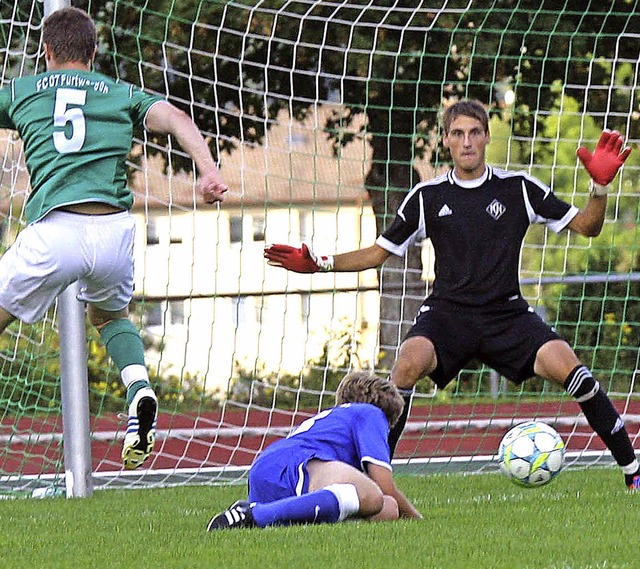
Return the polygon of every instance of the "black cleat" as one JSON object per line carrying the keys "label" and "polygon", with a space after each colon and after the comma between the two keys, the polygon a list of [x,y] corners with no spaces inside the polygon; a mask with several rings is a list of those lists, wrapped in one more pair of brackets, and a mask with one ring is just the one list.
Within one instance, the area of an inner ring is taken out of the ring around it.
{"label": "black cleat", "polygon": [[246,501],[237,501],[225,510],[211,519],[207,527],[207,531],[211,531],[223,529],[242,528],[251,528],[256,526],[251,512],[253,505]]}

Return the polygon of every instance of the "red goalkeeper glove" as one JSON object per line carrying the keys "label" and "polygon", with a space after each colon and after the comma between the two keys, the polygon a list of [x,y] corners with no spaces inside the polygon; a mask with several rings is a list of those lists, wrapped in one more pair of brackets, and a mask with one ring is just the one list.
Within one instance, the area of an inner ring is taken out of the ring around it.
{"label": "red goalkeeper glove", "polygon": [[301,248],[297,248],[282,244],[275,244],[265,248],[264,255],[269,265],[281,267],[299,273],[314,273],[320,271],[331,271],[333,268],[333,256],[318,256],[313,253],[306,244],[302,244]]}
{"label": "red goalkeeper glove", "polygon": [[577,155],[580,160],[596,185],[592,191],[596,195],[606,195],[606,186],[610,184],[629,155],[631,151],[630,147],[623,148],[624,139],[619,132],[615,131],[604,130],[601,135],[593,155],[586,147],[580,147],[577,151]]}

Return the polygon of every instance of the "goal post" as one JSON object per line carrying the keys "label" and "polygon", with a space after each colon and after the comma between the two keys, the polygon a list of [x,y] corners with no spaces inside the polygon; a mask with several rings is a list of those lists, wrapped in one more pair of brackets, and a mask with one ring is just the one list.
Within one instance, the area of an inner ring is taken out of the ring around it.
{"label": "goal post", "polygon": [[[62,411],[63,435],[63,462],[65,469],[65,493],[68,498],[91,497],[93,490],[93,479],[92,475],[88,386],[87,359],[84,306],[77,300],[79,289],[78,283],[72,283],[60,296],[57,301],[59,310],[58,327],[60,346],[60,395]],[[59,9],[70,6],[70,0],[43,0],[45,17]]]}
{"label": "goal post", "polygon": [[[125,391],[94,330],[86,327],[86,366],[90,408],[91,482],[97,489],[242,482],[256,453],[310,415],[333,404],[336,384],[349,369],[366,368],[387,375],[405,332],[433,279],[433,256],[428,242],[412,248],[407,256],[385,264],[380,272],[298,275],[265,265],[264,244],[309,242],[320,253],[332,254],[371,245],[411,185],[446,171],[450,160],[439,142],[438,110],[458,97],[474,97],[486,104],[491,116],[490,164],[536,175],[564,199],[581,207],[587,199],[588,179],[574,154],[580,144],[593,147],[602,128],[618,128],[635,148],[640,135],[636,29],[640,19],[629,2],[615,1],[601,11],[589,7],[578,12],[531,0],[486,3],[440,0],[427,7],[408,1],[218,1],[101,2],[70,2],[89,11],[99,28],[97,70],[159,94],[191,115],[209,140],[231,190],[221,207],[204,206],[197,197],[190,161],[173,141],[138,132],[128,165],[134,194],[136,287],[132,313],[145,341],[150,376],[159,397],[158,442],[143,471],[123,472],[119,459],[125,429]],[[594,240],[532,226],[522,250],[521,279],[526,300],[560,331],[607,389],[630,426],[640,423],[638,390],[640,307],[640,153],[635,149],[613,184],[604,231]],[[611,464],[611,457],[586,425],[573,399],[536,378],[517,388],[485,367],[470,365],[446,390],[435,390],[429,379],[420,380],[408,424],[398,448],[397,465],[416,472],[495,471],[498,440],[514,422],[535,418],[554,424],[566,441],[571,465]],[[62,309],[61,303],[33,327],[15,323],[0,339],[0,494],[16,495],[65,481],[60,373]],[[1,3],[0,86],[12,78],[45,70],[39,35],[45,7],[36,0]],[[24,224],[23,206],[30,187],[21,144],[10,132],[0,132],[0,185],[3,251]]]}

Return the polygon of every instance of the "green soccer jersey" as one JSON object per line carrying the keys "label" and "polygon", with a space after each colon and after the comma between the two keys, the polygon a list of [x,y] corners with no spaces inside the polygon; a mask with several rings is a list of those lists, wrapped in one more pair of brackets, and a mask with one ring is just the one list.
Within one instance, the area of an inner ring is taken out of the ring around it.
{"label": "green soccer jersey", "polygon": [[0,91],[0,127],[16,130],[23,140],[27,166],[30,173],[32,190],[27,200],[26,215],[28,224],[40,219],[53,209],[66,205],[90,202],[100,202],[130,210],[134,197],[127,185],[126,159],[131,148],[134,126],[142,124],[150,107],[163,99],[148,94],[130,85],[118,83],[103,75],[91,71],[65,70],[48,72],[12,80],[9,85]]}

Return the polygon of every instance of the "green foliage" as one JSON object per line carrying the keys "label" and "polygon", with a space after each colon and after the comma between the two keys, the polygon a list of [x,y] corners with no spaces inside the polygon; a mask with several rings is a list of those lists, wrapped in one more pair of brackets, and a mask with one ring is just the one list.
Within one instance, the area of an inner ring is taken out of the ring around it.
{"label": "green foliage", "polygon": [[[33,20],[38,23],[42,18],[44,13],[43,3],[29,0],[0,0],[0,67],[4,79],[25,75],[44,70],[44,58],[36,58],[40,37],[39,29],[35,30],[35,25],[28,26],[23,23]],[[24,57],[28,53],[31,57]]]}
{"label": "green foliage", "polygon": [[[45,323],[41,323],[33,326],[14,325],[0,337],[0,416],[30,413],[57,411],[61,410],[59,382],[58,338]],[[19,328],[20,334],[15,336]]]}
{"label": "green foliage", "polygon": [[[183,373],[179,376],[166,369],[147,366],[150,380],[158,398],[160,410],[174,412],[184,410],[194,411],[195,410],[214,409],[219,406],[220,392],[204,390],[204,380],[196,374]],[[121,410],[126,396],[126,391],[119,378],[119,373],[111,361],[97,331],[88,325],[87,332],[89,343],[88,355],[90,394],[92,409],[111,410]],[[142,328],[141,333],[146,352],[162,350],[161,342],[154,341]],[[144,304],[132,303],[131,310],[134,318],[143,319]]]}
{"label": "green foliage", "polygon": [[636,282],[604,283],[577,285],[565,285],[556,301],[554,309],[558,332],[572,343],[580,359],[594,371],[606,390],[626,394],[633,392],[633,383],[638,361],[638,338],[640,338],[640,283]]}
{"label": "green foliage", "polygon": [[[9,332],[0,335],[0,407],[2,414],[11,415],[33,414],[41,412],[61,412],[60,389],[59,339],[57,330],[51,326],[51,320],[47,319],[42,322],[32,325],[13,325]],[[126,391],[120,379],[118,370],[111,361],[97,331],[88,323],[86,327],[87,342],[87,368],[90,410],[94,414],[123,411]],[[178,376],[165,370],[149,369],[150,380],[158,397],[161,410],[168,411],[214,409],[219,406],[220,393],[205,390],[203,380],[196,375],[185,374]],[[154,349],[153,343],[147,340],[148,349]]]}
{"label": "green foliage", "polygon": [[[95,68],[161,94],[190,114],[210,140],[214,153],[230,153],[242,144],[259,145],[283,112],[298,120],[305,119],[319,101],[341,101],[323,127],[337,154],[344,145],[365,139],[372,149],[371,167],[365,181],[379,228],[385,227],[407,189],[417,181],[418,173],[411,167],[415,158],[425,156],[438,167],[449,160],[437,141],[439,109],[443,103],[465,96],[481,99],[503,122],[493,124],[496,153],[505,153],[495,164],[522,165],[553,187],[558,195],[580,205],[585,198],[572,189],[586,192],[588,178],[575,159],[576,143],[594,143],[602,126],[624,130],[631,140],[640,136],[639,93],[634,87],[637,47],[626,31],[639,24],[633,2],[614,0],[603,10],[592,3],[577,10],[560,9],[555,1],[505,0],[490,6],[460,1],[441,3],[441,11],[411,2],[355,0],[346,5],[296,3],[279,0],[220,2],[160,0],[152,3],[117,0],[113,2],[85,2],[99,25],[101,46]],[[545,241],[548,251],[565,246],[565,236],[548,236],[541,227],[529,232],[523,257],[523,274],[546,272],[549,266],[539,258],[535,248]],[[401,272],[383,273],[382,290],[400,287]],[[381,345],[390,345],[397,336],[397,328],[380,327]],[[164,161],[175,169],[191,167],[191,161],[179,154]],[[504,109],[503,87],[513,88],[516,98],[512,108]],[[383,294],[381,301],[383,312],[391,314],[392,302]],[[148,153],[166,152],[162,143],[148,145]],[[419,258],[408,256],[408,267],[419,270]],[[396,310],[395,321],[411,317]],[[628,165],[638,164],[639,157],[632,155]],[[636,187],[637,179],[623,181]]]}
{"label": "green foliage", "polygon": [[[521,165],[553,187],[558,196],[583,206],[589,178],[574,157],[578,142],[593,148],[603,126],[624,130],[631,140],[640,137],[638,90],[634,88],[637,47],[626,32],[639,22],[634,2],[615,0],[604,11],[593,3],[578,10],[562,10],[552,1],[508,0],[487,7],[455,0],[442,11],[423,9],[414,2],[354,0],[347,5],[291,3],[280,0],[222,2],[160,0],[152,2],[82,0],[73,4],[89,10],[99,25],[100,49],[95,69],[165,95],[192,115],[202,130],[216,140],[214,151],[232,152],[240,142],[260,144],[282,110],[298,120],[305,118],[317,101],[339,97],[343,104],[327,121],[325,129],[336,150],[366,136],[373,149],[372,171],[367,181],[376,215],[382,220],[391,210],[388,190],[405,189],[413,178],[412,159],[430,153],[435,165],[447,161],[434,142],[440,103],[463,96],[475,97],[492,106],[492,142],[486,156],[496,165]],[[547,312],[547,317],[595,369],[608,370],[624,384],[632,367],[638,322],[638,283],[564,284],[529,290]],[[565,233],[557,236],[538,226],[529,230],[522,258],[522,276],[638,271],[638,169],[640,152],[631,155],[621,176],[623,194],[610,201],[604,234],[592,241]],[[41,396],[45,408],[59,408],[57,338],[51,328],[25,326],[26,338],[0,338],[2,399],[9,413],[35,408]],[[267,403],[283,400],[285,405],[298,405],[297,388],[317,403],[316,391],[333,388],[351,361],[336,364],[326,352],[297,375],[270,374],[257,363],[252,369],[241,368],[232,392]],[[8,77],[32,72],[39,58],[23,56],[37,52],[37,38],[32,26],[16,26],[14,22],[39,21],[43,11],[40,2],[1,0],[2,12],[13,16],[0,21],[0,35],[8,49],[0,50],[0,61]],[[92,409],[122,409],[123,388],[100,343],[94,338],[88,346]],[[204,391],[199,377],[177,377],[165,370],[150,370],[164,405],[215,406],[217,397]],[[461,393],[482,393],[487,383],[479,371],[473,368],[456,386]],[[517,99],[512,109],[501,108],[500,88],[513,87]],[[172,158],[172,168],[190,167],[190,162]],[[355,132],[356,118],[367,116],[366,127]],[[164,151],[162,146],[149,145],[148,152]]]}
{"label": "green foliage", "polygon": [[[557,328],[558,332],[574,346],[580,358],[598,374],[609,389],[626,393],[630,390],[633,373],[637,366],[637,350],[640,322],[640,284],[623,278],[621,282],[606,282],[606,274],[616,279],[640,270],[640,249],[638,231],[640,212],[637,175],[640,155],[637,151],[631,154],[621,175],[622,194],[610,198],[605,226],[599,236],[590,241],[580,235],[564,232],[557,235],[539,226],[530,227],[523,250],[521,269],[523,277],[553,276],[561,280],[562,276],[601,275],[605,282],[597,283],[586,282],[531,285],[523,287],[527,296],[539,299],[537,306],[545,312],[546,320]],[[567,95],[559,83],[555,83],[552,90],[556,95],[549,114],[539,120],[540,134],[532,146],[536,162],[529,170],[548,185],[562,198],[581,206],[586,197],[572,195],[574,186],[586,194],[589,177],[577,160],[575,154],[578,142],[594,150],[601,129],[590,114],[583,114],[577,100]],[[528,150],[510,136],[509,117],[492,117],[492,143],[489,148],[488,159],[498,164],[526,161]],[[480,383],[474,377],[469,383],[476,386]]]}
{"label": "green foliage", "polygon": [[[441,101],[468,95],[499,107],[501,86],[513,86],[517,99],[512,125],[517,136],[531,140],[545,111],[554,105],[558,83],[571,85],[569,94],[594,116],[608,115],[609,127],[631,128],[630,136],[637,137],[640,127],[637,120],[629,124],[625,117],[629,109],[637,107],[637,94],[633,89],[634,67],[629,63],[612,66],[609,56],[616,53],[617,61],[634,61],[637,55],[632,41],[620,41],[635,14],[632,2],[617,0],[604,12],[591,5],[577,11],[560,9],[550,1],[544,9],[538,0],[504,0],[490,9],[468,2],[448,2],[443,10],[427,9],[412,2],[383,1],[374,3],[357,0],[346,5],[290,3],[275,0],[255,2],[215,2],[160,0],[150,4],[121,0],[113,2],[78,2],[79,6],[88,8],[100,26],[101,49],[96,64],[99,70],[166,95],[171,101],[191,113],[201,128],[217,138],[216,150],[231,152],[240,141],[260,145],[281,110],[301,121],[319,100],[340,99],[344,106],[326,121],[326,133],[337,149],[366,134],[377,157],[391,171],[434,147],[433,134]],[[354,119],[364,113],[367,117],[366,131],[353,132]],[[612,86],[608,89],[583,89],[586,84]],[[435,163],[442,161],[439,155],[432,156]],[[215,85],[199,78],[212,78]]]}
{"label": "green foliage", "polygon": [[[638,339],[640,335],[640,282],[629,279],[609,280],[605,276],[613,273],[618,279],[626,274],[640,271],[640,249],[637,226],[626,227],[622,224],[612,224],[605,227],[598,239],[598,244],[573,254],[566,259],[567,273],[576,275],[601,274],[604,282],[561,283],[548,287],[541,303],[547,310],[547,319],[556,325],[558,332],[574,346],[581,360],[599,374],[604,385],[611,390],[627,393],[631,390],[633,375],[637,367],[638,351]],[[554,263],[553,256],[545,262]]]}

